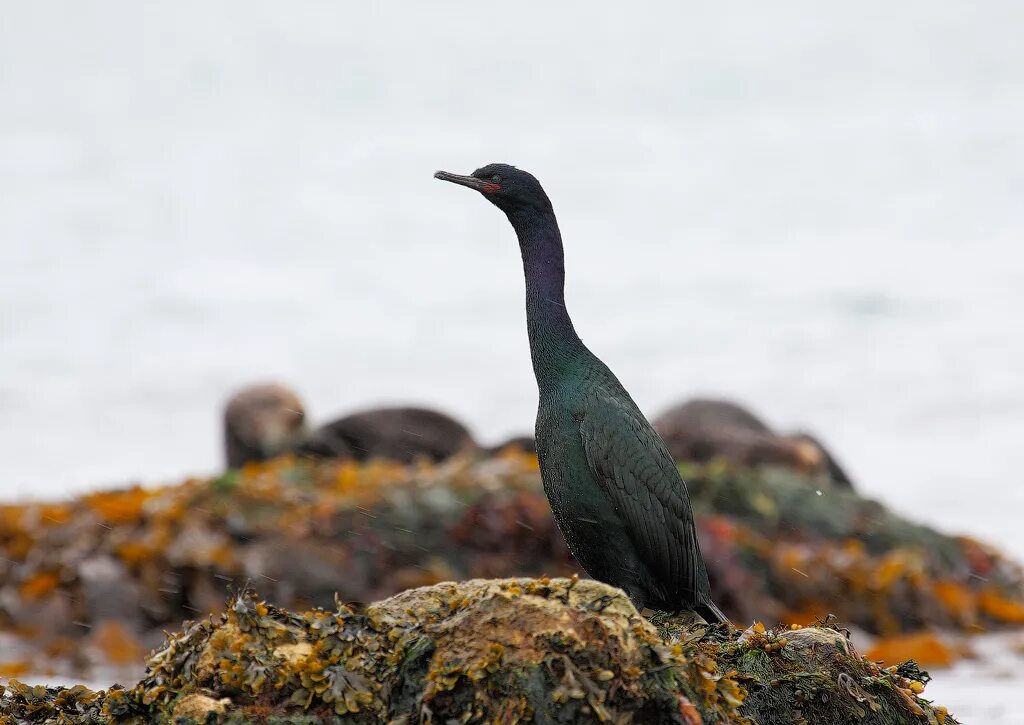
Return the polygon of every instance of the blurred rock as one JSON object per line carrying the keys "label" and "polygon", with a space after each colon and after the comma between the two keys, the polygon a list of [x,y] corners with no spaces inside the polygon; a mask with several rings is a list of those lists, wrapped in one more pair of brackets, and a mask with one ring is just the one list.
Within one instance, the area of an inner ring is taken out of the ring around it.
{"label": "blurred rock", "polygon": [[304,436],[305,413],[301,401],[293,391],[282,385],[274,383],[266,383],[247,387],[234,394],[225,406],[223,421],[225,453],[228,467],[237,468],[250,461],[262,461],[279,455],[291,449],[301,441]]}
{"label": "blurred rock", "polygon": [[476,449],[476,444],[467,428],[448,415],[429,409],[413,407],[376,408],[348,415],[309,432],[305,426],[305,412],[301,401],[293,391],[279,384],[260,384],[247,387],[231,397],[224,411],[224,438],[226,459],[229,467],[238,468],[246,463],[264,461],[287,452],[294,452],[301,456],[365,461],[376,457],[408,463],[421,458],[437,463],[461,452]]}
{"label": "blurred rock", "polygon": [[704,463],[719,459],[741,466],[779,466],[789,468],[804,474],[826,476],[834,484],[846,487],[852,487],[850,479],[821,442],[809,434],[779,435],[772,431],[762,420],[746,409],[730,401],[711,399],[693,399],[670,408],[653,420],[653,426],[665,441],[670,452],[676,460]]}
{"label": "blurred rock", "polygon": [[367,583],[352,566],[344,550],[338,547],[322,547],[314,540],[278,539],[261,541],[245,547],[242,563],[246,578],[259,584],[260,588],[272,594],[273,601],[283,602],[303,602],[307,606],[331,607],[337,593],[348,601],[366,593]]}
{"label": "blurred rock", "polygon": [[121,562],[108,555],[97,555],[82,560],[78,565],[77,575],[85,609],[89,614],[90,623],[97,624],[110,620],[116,621],[137,632],[142,630],[142,615],[139,585],[130,575]]}
{"label": "blurred rock", "polygon": [[536,442],[533,436],[527,435],[520,435],[518,436],[513,436],[488,449],[489,453],[496,454],[510,449],[522,452],[536,454]]}
{"label": "blurred rock", "polygon": [[853,488],[853,481],[831,453],[819,439],[807,432],[798,431],[789,436],[795,440],[808,443],[818,449],[824,457],[824,461],[825,469],[831,482],[837,485],[849,488]]}
{"label": "blurred rock", "polygon": [[397,407],[372,409],[346,416],[314,431],[297,449],[298,453],[320,457],[353,458],[360,461],[381,458],[407,463],[419,459],[440,462],[459,453],[475,449],[476,443],[467,428],[453,418],[437,411],[413,407]]}
{"label": "blurred rock", "polygon": [[33,640],[39,635],[51,634],[55,635],[70,634],[83,635],[82,631],[75,631],[74,616],[75,611],[67,594],[63,592],[39,598],[25,597],[12,587],[4,587],[0,592],[0,613],[5,625],[13,629],[15,634],[26,635]]}

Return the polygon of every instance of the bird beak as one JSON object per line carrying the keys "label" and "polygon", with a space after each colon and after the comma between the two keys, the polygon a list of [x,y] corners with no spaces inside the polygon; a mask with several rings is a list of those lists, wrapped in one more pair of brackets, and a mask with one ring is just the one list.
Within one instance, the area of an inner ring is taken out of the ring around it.
{"label": "bird beak", "polygon": [[454,174],[444,171],[438,171],[434,173],[434,178],[465,186],[472,189],[482,192],[490,192],[495,185],[472,176],[467,176]]}

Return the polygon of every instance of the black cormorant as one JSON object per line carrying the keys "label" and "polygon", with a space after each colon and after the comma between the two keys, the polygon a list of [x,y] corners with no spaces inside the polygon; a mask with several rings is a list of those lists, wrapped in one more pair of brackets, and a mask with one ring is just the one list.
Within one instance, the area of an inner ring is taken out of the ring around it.
{"label": "black cormorant", "polygon": [[536,444],[544,487],[556,520],[572,552],[590,576],[623,589],[639,610],[645,607],[670,611],[693,609],[710,622],[728,621],[712,601],[706,568],[700,549],[685,484],[668,449],[612,372],[584,346],[574,328],[565,305],[563,247],[553,207],[535,176],[506,164],[490,164],[466,176],[437,171],[434,177],[475,189],[506,214],[518,238],[525,271],[527,320],[532,360],[539,391]]}

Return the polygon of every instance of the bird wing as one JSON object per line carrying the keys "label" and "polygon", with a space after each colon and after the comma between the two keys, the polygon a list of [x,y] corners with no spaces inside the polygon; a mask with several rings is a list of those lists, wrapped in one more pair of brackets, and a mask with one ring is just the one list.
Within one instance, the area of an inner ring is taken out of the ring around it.
{"label": "bird wing", "polygon": [[697,603],[707,592],[707,575],[699,549],[692,512],[684,483],[664,443],[639,411],[602,392],[592,398],[581,423],[581,432],[586,458],[592,471],[624,522],[642,559],[658,579],[657,585],[670,600],[678,598],[680,605]]}

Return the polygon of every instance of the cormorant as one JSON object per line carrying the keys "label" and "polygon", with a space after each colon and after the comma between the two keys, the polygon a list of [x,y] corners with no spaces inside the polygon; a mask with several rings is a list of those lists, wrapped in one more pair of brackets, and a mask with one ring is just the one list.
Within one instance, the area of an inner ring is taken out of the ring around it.
{"label": "cormorant", "polygon": [[544,488],[557,522],[574,556],[591,577],[623,589],[639,611],[646,607],[670,611],[693,609],[711,623],[728,621],[712,601],[706,567],[700,549],[686,487],[669,451],[614,374],[578,338],[565,305],[563,246],[555,214],[546,194],[534,175],[505,164],[490,164],[466,176],[440,171],[434,177],[474,189],[505,213],[518,238],[525,272],[527,320],[532,361],[539,392],[536,443]]}

